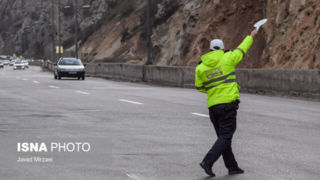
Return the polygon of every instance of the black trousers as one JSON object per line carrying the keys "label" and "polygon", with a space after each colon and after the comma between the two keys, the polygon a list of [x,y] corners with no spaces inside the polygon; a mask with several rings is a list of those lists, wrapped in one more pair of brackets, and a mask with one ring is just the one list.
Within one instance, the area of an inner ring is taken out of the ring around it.
{"label": "black trousers", "polygon": [[214,163],[218,160],[218,159],[222,154],[226,168],[230,170],[237,168],[238,166],[231,148],[232,138],[234,133],[236,129],[236,121],[237,111],[239,107],[239,102],[238,100],[232,103],[216,105],[209,108],[209,112],[210,118],[213,124],[218,138],[203,160],[206,164],[212,167]]}

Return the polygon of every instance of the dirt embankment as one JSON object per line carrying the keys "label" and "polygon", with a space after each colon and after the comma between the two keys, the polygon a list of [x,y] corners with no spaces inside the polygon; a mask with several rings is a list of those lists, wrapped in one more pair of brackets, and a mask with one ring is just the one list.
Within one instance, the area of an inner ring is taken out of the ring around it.
{"label": "dirt embankment", "polygon": [[[245,60],[241,62],[240,67],[255,68],[278,68],[301,69],[309,69],[320,68],[320,62],[319,53],[315,53],[320,49],[320,21],[319,16],[320,0],[289,0],[285,1],[263,0],[244,0],[240,1],[236,0],[198,0],[192,1],[184,0],[179,2],[171,0],[161,0],[153,4],[153,29],[152,33],[153,51],[153,63],[160,65],[180,65],[195,66],[203,53],[208,52],[208,45],[211,39],[215,38],[219,38],[223,39],[227,48],[234,49],[251,30],[253,25],[256,21],[266,17],[270,20],[261,30]],[[146,62],[145,37],[145,12],[144,5],[137,3],[135,9],[127,17],[118,19],[113,19],[98,31],[84,43],[81,53],[82,57],[90,60],[99,59],[103,59],[107,61],[123,61],[142,64]]]}
{"label": "dirt embankment", "polygon": [[278,68],[301,69],[309,69],[320,68],[320,55],[318,52],[320,49],[320,0],[300,0],[278,1],[273,1],[269,0],[267,4],[266,9],[267,16],[270,22],[264,27],[266,34],[265,38],[266,42],[263,53],[263,58],[265,62],[264,68]]}
{"label": "dirt embankment", "polygon": [[[263,10],[266,3],[262,0],[254,2],[250,0],[240,1],[235,0],[217,1],[206,1],[202,0],[186,1],[163,0],[152,4],[153,20],[152,42],[153,44],[153,64],[164,65],[195,66],[199,61],[200,56],[204,53],[208,52],[209,41],[214,38],[222,38],[225,42],[227,48],[234,49],[250,31],[255,21],[264,17]],[[145,13],[145,7],[136,9],[127,17],[120,19],[114,19],[110,22],[106,24],[89,38],[84,44],[81,49],[81,57],[91,60],[102,59],[109,62],[120,61],[142,64],[146,62]],[[262,32],[257,39],[252,51],[248,55],[248,60],[243,62],[242,67],[261,67],[263,62],[256,59],[261,59],[262,52],[265,41]]]}
{"label": "dirt embankment", "polygon": [[[311,69],[320,68],[320,41],[320,0],[191,0],[151,0],[153,64],[160,65],[185,66],[195,66],[199,61],[201,55],[209,51],[209,41],[215,38],[223,39],[227,49],[234,49],[253,28],[254,23],[263,18],[268,18],[268,23],[262,28],[246,58],[239,66],[250,68],[277,68],[300,69]],[[80,8],[78,13],[79,31],[80,58],[88,62],[100,60],[106,62],[125,62],[139,64],[144,64],[146,60],[146,0],[124,0],[120,1],[114,0],[78,0],[79,7],[85,4],[89,4],[90,8],[84,9]],[[57,1],[45,0],[1,0],[0,5],[0,54],[11,54],[15,53],[19,55],[51,59],[53,55],[53,47],[58,44],[58,16]],[[62,8],[62,43],[68,56],[74,54],[74,16],[72,8]],[[62,1],[62,7],[73,6],[73,1]]]}

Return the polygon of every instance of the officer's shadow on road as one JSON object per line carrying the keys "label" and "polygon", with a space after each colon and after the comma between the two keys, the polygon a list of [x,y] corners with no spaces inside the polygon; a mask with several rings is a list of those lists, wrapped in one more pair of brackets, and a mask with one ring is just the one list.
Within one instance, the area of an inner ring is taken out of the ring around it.
{"label": "officer's shadow on road", "polygon": [[238,178],[236,177],[240,178],[236,175],[224,175],[226,176],[211,177],[209,176],[198,179],[199,180],[234,180]]}

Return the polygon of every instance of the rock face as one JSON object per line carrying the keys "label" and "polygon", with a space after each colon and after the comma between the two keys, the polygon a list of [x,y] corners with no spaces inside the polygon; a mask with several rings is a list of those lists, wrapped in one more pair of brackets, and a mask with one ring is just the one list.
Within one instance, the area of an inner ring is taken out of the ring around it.
{"label": "rock face", "polygon": [[[234,49],[250,31],[255,21],[263,18],[264,7],[266,3],[262,0],[258,0],[254,2],[250,0],[237,1],[237,0],[214,1],[204,0],[184,0],[180,1],[172,0],[161,0],[152,2],[152,20],[153,28],[152,32],[153,54],[153,64],[163,65],[194,66],[200,61],[200,56],[209,51],[209,43],[212,38],[222,38],[225,42],[227,48]],[[99,59],[109,62],[119,61],[128,61],[132,63],[138,63],[142,64],[146,62],[146,55],[145,8],[144,1],[141,1],[141,4],[136,2],[131,5],[133,12],[128,16],[118,19],[114,18],[108,23],[107,23],[92,36],[88,38],[81,48],[81,58],[90,60]],[[263,61],[261,59],[263,48],[265,43],[264,36],[262,32],[253,49],[248,55],[248,61],[244,61],[240,66],[247,67],[262,67]]]}
{"label": "rock face", "polygon": [[[309,69],[320,68],[320,56],[317,52],[320,48],[320,0],[202,0],[151,0],[153,64],[162,65],[195,66],[199,61],[201,55],[209,51],[209,43],[211,39],[217,38],[224,39],[226,49],[234,49],[251,30],[254,23],[263,18],[268,18],[268,23],[262,28],[245,60],[240,63],[240,67],[255,68],[272,68]],[[114,0],[78,0],[79,7],[79,43],[80,47],[79,54],[80,58],[86,61],[123,62],[142,64],[146,63],[146,0],[124,0],[120,1]],[[0,54],[10,54],[15,53],[27,56],[52,58],[53,37],[58,44],[57,29],[58,31],[57,0],[0,0]],[[67,51],[66,55],[74,56],[74,22],[73,9],[62,8],[62,40],[64,47]],[[62,7],[73,4],[74,0],[62,0]],[[83,4],[91,4],[89,9],[80,8]],[[56,18],[53,24],[52,15]],[[52,10],[52,1],[55,5]]]}
{"label": "rock face", "polygon": [[[155,49],[155,61],[160,64],[183,65],[193,66],[198,64],[201,55],[209,51],[209,44],[212,39],[218,38],[224,41],[226,49],[235,49],[237,46],[253,28],[252,27],[256,20],[263,18],[263,8],[266,2],[259,0],[254,1],[250,0],[244,0],[240,1],[236,0],[226,0],[222,1],[218,0],[212,1],[206,1],[196,0],[194,1],[185,1],[185,3],[180,5],[179,10],[168,19],[167,22],[160,25],[154,28],[154,33],[153,38]],[[261,61],[256,61],[261,58],[264,42],[263,33],[261,33],[260,37],[258,37],[253,48],[248,55],[248,61],[243,61],[240,66],[245,67],[261,67]],[[173,25],[168,27],[167,23]]]}
{"label": "rock face", "polygon": [[15,53],[20,55],[24,55],[35,56],[39,54],[43,55],[47,51],[49,47],[45,47],[45,44],[49,44],[50,40],[50,37],[48,33],[50,29],[49,23],[43,23],[47,21],[48,17],[44,13],[48,10],[44,6],[45,1],[39,1],[33,0],[27,1],[22,1],[0,0],[0,30],[1,34],[0,39],[0,49],[1,54],[11,54]]}
{"label": "rock face", "polygon": [[281,1],[269,0],[266,7],[267,16],[270,21],[264,29],[266,33],[266,43],[263,54],[263,58],[265,62],[265,67],[270,68],[282,68],[307,69],[320,68],[320,55],[318,52],[320,49],[320,0],[295,0]]}
{"label": "rock face", "polygon": [[[27,57],[52,59],[55,51],[55,45],[58,45],[58,0],[0,0],[0,53],[10,55],[14,53],[18,55],[22,55]],[[77,0],[79,9],[78,15],[79,29],[80,30],[79,37],[79,43],[96,30],[102,23],[102,21],[109,4],[114,3],[114,0],[88,1],[82,0]],[[71,0],[61,0],[61,41],[65,49],[66,55],[74,55],[73,51],[74,47],[74,41],[75,23],[73,7],[75,1]],[[82,5],[90,4],[91,5],[89,9],[83,9]]]}

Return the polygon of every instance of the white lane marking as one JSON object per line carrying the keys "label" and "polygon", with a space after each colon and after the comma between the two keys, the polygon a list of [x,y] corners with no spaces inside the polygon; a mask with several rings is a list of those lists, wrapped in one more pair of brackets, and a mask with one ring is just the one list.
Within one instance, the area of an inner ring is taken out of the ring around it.
{"label": "white lane marking", "polygon": [[55,86],[51,85],[48,87],[55,89],[59,89],[60,87]]}
{"label": "white lane marking", "polygon": [[130,178],[136,180],[140,180],[140,179],[137,175],[133,174],[131,174],[127,173],[126,175]]}
{"label": "white lane marking", "polygon": [[190,113],[197,116],[205,117],[209,117],[209,115],[198,113]]}
{"label": "white lane marking", "polygon": [[37,84],[41,83],[37,81],[32,81],[33,83]]}
{"label": "white lane marking", "polygon": [[20,80],[26,81],[29,79],[24,78]]}
{"label": "white lane marking", "polygon": [[90,93],[78,90],[75,92],[77,93],[86,95],[90,95]]}
{"label": "white lane marking", "polygon": [[124,102],[130,103],[138,105],[143,105],[143,103],[132,101],[124,99],[119,99],[119,101]]}

